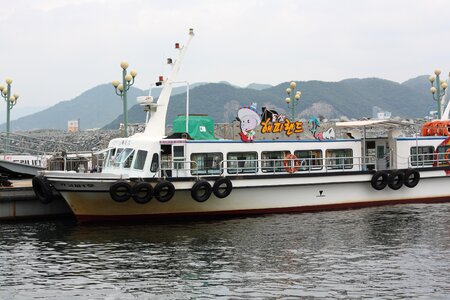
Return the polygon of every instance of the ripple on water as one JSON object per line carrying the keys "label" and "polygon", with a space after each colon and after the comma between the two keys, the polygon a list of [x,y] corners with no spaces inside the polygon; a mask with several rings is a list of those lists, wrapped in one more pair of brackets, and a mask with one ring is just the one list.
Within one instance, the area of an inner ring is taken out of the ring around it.
{"label": "ripple on water", "polygon": [[135,299],[152,297],[171,299],[238,299],[259,298],[294,299],[299,297],[348,299],[353,298],[445,298],[450,292],[450,246],[450,204],[404,205],[310,214],[288,214],[198,222],[128,225],[108,225],[78,226],[68,222],[4,223],[0,229],[0,299],[58,299],[62,297],[74,299]]}

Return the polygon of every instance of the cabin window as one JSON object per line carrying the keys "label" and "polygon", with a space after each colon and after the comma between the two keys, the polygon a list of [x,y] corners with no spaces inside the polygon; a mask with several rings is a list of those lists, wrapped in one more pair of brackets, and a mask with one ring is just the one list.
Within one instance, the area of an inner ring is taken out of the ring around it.
{"label": "cabin window", "polygon": [[105,167],[110,167],[114,165],[114,164],[116,153],[120,152],[116,150],[119,150],[115,148],[113,148],[108,151],[108,152],[105,163]]}
{"label": "cabin window", "polygon": [[284,167],[284,160],[286,155],[290,154],[290,151],[265,151],[261,153],[261,158],[262,172],[286,172],[285,168]]}
{"label": "cabin window", "polygon": [[216,175],[222,173],[221,163],[223,159],[223,154],[218,152],[214,153],[195,153],[191,154],[191,175]]}
{"label": "cabin window", "polygon": [[448,145],[444,145],[446,146],[438,146],[436,150],[437,154],[437,159],[438,165],[444,165],[448,166],[450,164],[449,159],[450,161],[450,146]]}
{"label": "cabin window", "polygon": [[135,152],[133,149],[128,156],[126,158],[123,165],[123,168],[130,168],[134,157]]}
{"label": "cabin window", "polygon": [[349,169],[353,168],[353,153],[352,149],[329,149],[327,150],[326,151],[326,165],[327,165],[329,169]]}
{"label": "cabin window", "polygon": [[299,170],[318,170],[322,169],[322,151],[320,150],[298,150],[294,152],[294,154],[299,160],[300,158],[300,166]]}
{"label": "cabin window", "polygon": [[434,147],[432,146],[420,146],[416,147],[411,147],[410,149],[410,153],[411,165],[414,166],[418,166],[431,165],[433,164],[434,152]]}
{"label": "cabin window", "polygon": [[258,166],[258,156],[257,152],[233,152],[227,154],[227,171],[229,174],[246,173],[256,173]]}
{"label": "cabin window", "polygon": [[118,154],[114,160],[114,166],[117,167],[130,168],[131,164],[134,154],[134,150],[130,148],[125,148]]}
{"label": "cabin window", "polygon": [[159,158],[157,153],[154,153],[152,158],[150,171],[154,173],[157,172],[157,171],[159,167]]}
{"label": "cabin window", "polygon": [[143,170],[147,155],[147,151],[142,150],[138,150],[137,152],[135,161],[133,167],[135,169]]}

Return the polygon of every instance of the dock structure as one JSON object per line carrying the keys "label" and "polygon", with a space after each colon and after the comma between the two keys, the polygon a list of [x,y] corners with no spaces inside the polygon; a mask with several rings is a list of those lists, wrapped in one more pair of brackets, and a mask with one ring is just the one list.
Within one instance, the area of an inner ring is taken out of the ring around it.
{"label": "dock structure", "polygon": [[55,200],[48,204],[42,204],[36,197],[32,187],[32,182],[30,178],[25,180],[11,180],[11,186],[0,186],[0,220],[12,220],[25,219],[58,217],[65,215],[71,216],[72,213],[68,205],[60,195],[55,195],[54,199]]}

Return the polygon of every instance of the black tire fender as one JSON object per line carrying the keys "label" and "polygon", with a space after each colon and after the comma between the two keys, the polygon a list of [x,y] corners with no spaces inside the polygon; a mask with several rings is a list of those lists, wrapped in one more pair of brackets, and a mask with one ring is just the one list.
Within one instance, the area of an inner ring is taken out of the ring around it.
{"label": "black tire fender", "polygon": [[371,183],[372,187],[376,190],[380,190],[384,189],[387,185],[388,184],[388,180],[389,174],[384,171],[378,171],[372,176]]}
{"label": "black tire fender", "polygon": [[193,186],[191,190],[191,194],[192,198],[198,202],[204,202],[209,199],[212,193],[212,188],[210,184],[205,180],[198,180]]}
{"label": "black tire fender", "polygon": [[[232,183],[230,179],[226,177],[220,177],[222,178],[217,179],[214,184],[212,188],[214,195],[218,198],[224,198],[228,196],[231,192],[233,187]],[[220,186],[225,185],[225,189],[222,191],[223,188]]]}
{"label": "black tire fender", "polygon": [[112,184],[109,189],[109,192],[112,199],[117,202],[124,202],[130,199],[131,195],[132,197],[131,187],[129,183],[123,180],[119,180]]}
{"label": "black tire fender", "polygon": [[394,171],[389,175],[388,184],[388,185],[391,189],[396,190],[400,189],[404,182],[404,177],[405,173],[403,171],[399,170],[395,171]]}
{"label": "black tire fender", "polygon": [[410,188],[413,188],[419,183],[420,179],[420,174],[417,170],[413,169],[409,169],[405,171],[404,178],[404,185]]}
{"label": "black tire fender", "polygon": [[46,204],[51,203],[53,200],[53,191],[51,186],[44,176],[41,175],[33,177],[32,182],[33,190],[37,198],[41,203]]}
{"label": "black tire fender", "polygon": [[138,182],[133,186],[131,190],[132,193],[132,197],[136,203],[143,204],[147,203],[152,199],[153,195],[153,188],[149,183],[145,182]]}
{"label": "black tire fender", "polygon": [[175,193],[175,188],[173,184],[171,182],[167,181],[161,181],[155,186],[154,191],[154,197],[160,202],[166,202],[172,199]]}

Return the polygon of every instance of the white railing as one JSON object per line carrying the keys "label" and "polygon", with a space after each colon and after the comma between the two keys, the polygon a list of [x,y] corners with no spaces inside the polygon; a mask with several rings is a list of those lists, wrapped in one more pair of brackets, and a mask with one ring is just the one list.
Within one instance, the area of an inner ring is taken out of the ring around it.
{"label": "white railing", "polygon": [[186,161],[162,160],[159,168],[156,173],[161,177],[199,176],[210,175],[223,175],[225,172],[230,175],[254,174],[287,173],[289,168],[297,173],[309,173],[353,171],[360,171],[367,170],[367,164],[375,161],[373,157],[335,157],[331,158],[316,158],[276,159],[262,159],[240,160],[223,160],[214,167],[198,167],[197,161]]}
{"label": "white railing", "polygon": [[446,159],[445,157],[445,153],[426,153],[424,154],[415,154],[408,157],[408,165],[417,168],[419,168],[437,166],[446,166],[450,165],[450,159]]}

